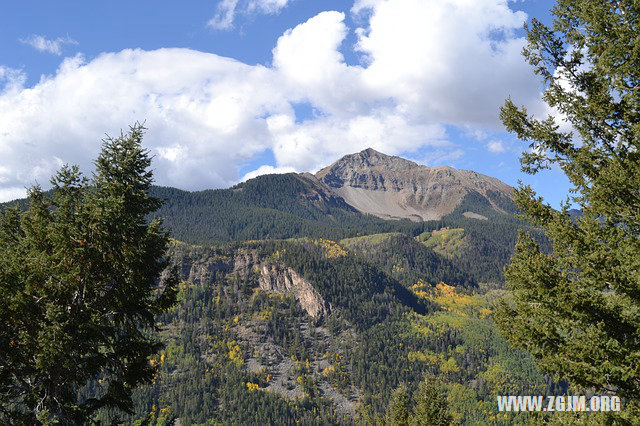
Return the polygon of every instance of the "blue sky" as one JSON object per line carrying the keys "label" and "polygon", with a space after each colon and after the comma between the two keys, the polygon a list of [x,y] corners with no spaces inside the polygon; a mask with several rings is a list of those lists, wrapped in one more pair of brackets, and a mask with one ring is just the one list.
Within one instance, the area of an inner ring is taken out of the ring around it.
{"label": "blue sky", "polygon": [[146,120],[148,131],[145,143],[154,155],[157,183],[191,190],[229,186],[247,177],[274,171],[315,171],[342,155],[371,147],[386,153],[403,156],[429,166],[448,165],[489,174],[515,186],[520,179],[530,184],[555,207],[566,197],[568,182],[558,170],[528,177],[519,171],[518,155],[526,146],[504,131],[497,118],[498,108],[508,95],[538,114],[549,113],[540,100],[541,86],[519,54],[523,43],[522,21],[535,17],[549,21],[548,0],[358,0],[354,2],[298,0],[199,0],[186,3],[149,1],[124,2],[36,1],[8,2],[0,15],[0,201],[22,196],[25,187],[37,181],[46,186],[49,176],[63,163],[76,163],[89,172],[104,133],[113,134],[137,120]]}

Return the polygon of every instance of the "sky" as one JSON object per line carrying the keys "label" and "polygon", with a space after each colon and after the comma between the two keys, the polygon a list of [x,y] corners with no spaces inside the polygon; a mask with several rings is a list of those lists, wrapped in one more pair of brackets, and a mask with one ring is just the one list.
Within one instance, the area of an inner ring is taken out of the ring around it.
{"label": "sky", "polygon": [[224,0],[105,2],[24,0],[4,3],[0,17],[0,202],[24,196],[25,188],[37,183],[47,188],[50,176],[64,164],[76,164],[89,175],[105,135],[116,135],[138,121],[146,124],[144,146],[152,153],[155,183],[190,190],[228,187],[260,174],[291,171],[314,172],[343,156],[370,147],[390,155],[398,155],[431,167],[446,165],[494,176],[515,187],[522,179],[556,208],[566,197],[570,184],[557,168],[531,177],[521,172],[518,157],[528,146],[505,131],[498,117],[500,107],[508,96],[538,117],[552,113],[541,100],[542,85],[520,54],[525,43],[523,24],[534,17],[549,22],[550,0]]}

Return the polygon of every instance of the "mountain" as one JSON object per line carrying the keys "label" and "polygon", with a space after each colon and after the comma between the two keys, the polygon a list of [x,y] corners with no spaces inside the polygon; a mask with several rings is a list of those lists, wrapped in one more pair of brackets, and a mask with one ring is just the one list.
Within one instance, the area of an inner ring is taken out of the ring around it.
{"label": "mountain", "polygon": [[[386,219],[398,219],[403,218],[418,221],[437,220],[451,213],[470,195],[478,196],[486,201],[496,212],[505,213],[509,210],[504,208],[505,200],[512,200],[513,188],[497,179],[467,170],[457,170],[447,166],[430,168],[399,157],[385,155],[370,148],[358,153],[345,156],[317,173],[316,177],[344,199],[348,204],[361,212],[371,214]],[[467,217],[479,219],[487,219],[484,215],[470,210],[462,213]]]}
{"label": "mountain", "polygon": [[[368,148],[360,153],[348,155],[314,175],[293,173],[260,176],[230,188],[190,192],[168,187],[152,187],[151,194],[165,202],[150,218],[161,218],[174,239],[193,244],[214,244],[236,241],[299,238],[323,238],[338,241],[348,238],[387,233],[400,233],[410,238],[422,236],[430,250],[440,250],[439,256],[446,252],[434,241],[443,239],[443,235],[431,234],[444,228],[457,229],[455,251],[451,246],[442,267],[450,261],[466,272],[471,287],[476,283],[503,283],[502,269],[511,256],[518,229],[524,225],[512,215],[516,210],[512,198],[512,188],[498,180],[469,171],[441,167],[432,169],[401,158],[386,155]],[[26,209],[26,199],[10,203]],[[438,220],[422,220],[436,216]],[[375,250],[389,249],[383,246]]]}
{"label": "mountain", "polygon": [[[314,175],[307,173],[297,174],[263,175],[239,184],[231,188],[190,192],[168,187],[153,187],[152,194],[166,202],[153,217],[163,217],[177,238],[188,242],[199,243],[270,238],[284,238],[308,235],[341,238],[379,232],[408,231],[412,226],[401,220],[396,224],[380,221],[404,219],[418,222],[438,220],[453,215],[485,221],[491,216],[511,214],[516,210],[512,198],[513,188],[497,179],[471,171],[442,167],[430,168],[399,157],[385,155],[370,148],[360,152],[345,156]],[[22,208],[26,207],[26,200],[17,200],[6,204],[16,204]]]}
{"label": "mountain", "polygon": [[[101,411],[94,420],[101,424],[193,425],[198,424],[382,424],[395,389],[405,384],[411,397],[407,409],[412,412],[417,386],[426,376],[436,376],[456,424],[523,424],[526,419],[517,413],[496,413],[495,395],[563,395],[567,388],[538,371],[530,354],[509,346],[500,336],[491,318],[496,299],[506,294],[502,272],[513,251],[518,229],[532,230],[515,218],[510,188],[498,180],[467,171],[444,168],[431,169],[400,158],[368,150],[344,157],[317,174],[264,175],[225,189],[192,192],[153,186],[151,193],[165,202],[151,218],[161,218],[174,239],[168,257],[181,279],[177,305],[156,319],[163,349],[149,362],[159,370],[153,381],[133,391],[133,414]],[[84,398],[103,391],[99,379],[80,390]],[[28,200],[10,203],[26,209]]]}
{"label": "mountain", "polygon": [[359,153],[348,155],[314,175],[293,173],[274,175],[263,175],[239,184],[231,188],[191,192],[165,187],[153,187],[152,194],[166,202],[152,217],[161,217],[176,239],[190,243],[204,243],[306,237],[339,239],[389,232],[399,232],[414,236],[443,226],[439,221],[444,220],[453,227],[458,227],[460,221],[466,222],[464,228],[477,228],[487,225],[505,229],[502,233],[516,236],[513,228],[522,225],[512,216],[516,209],[512,197],[513,188],[496,179],[466,170],[457,170],[447,167],[429,168],[401,158],[387,155],[368,149]]}

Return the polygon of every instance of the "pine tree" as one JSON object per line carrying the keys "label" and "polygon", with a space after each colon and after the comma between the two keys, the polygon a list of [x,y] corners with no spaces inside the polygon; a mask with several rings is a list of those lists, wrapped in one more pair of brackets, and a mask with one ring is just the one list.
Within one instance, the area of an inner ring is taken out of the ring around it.
{"label": "pine tree", "polygon": [[165,255],[169,240],[158,221],[146,222],[147,215],[157,209],[160,202],[147,194],[152,182],[149,154],[141,147],[144,128],[137,124],[126,134],[105,140],[91,180],[83,177],[76,166],[62,168],[52,180],[53,196],[46,196],[38,186],[30,190],[28,211],[8,209],[0,214],[0,372],[0,421],[5,424],[83,423],[98,409],[108,407],[128,411],[132,408],[131,393],[134,387],[153,378],[155,370],[148,359],[162,346],[154,336],[156,316],[175,303],[177,273],[171,270],[161,281],[160,276],[169,266]]}
{"label": "pine tree", "polygon": [[573,186],[573,194],[569,200],[580,208],[583,216],[575,219],[568,214],[568,202],[561,211],[552,210],[530,187],[521,187],[516,196],[518,206],[528,220],[543,229],[553,244],[553,253],[544,253],[532,238],[521,234],[511,265],[506,270],[507,285],[513,292],[513,302],[503,304],[496,317],[500,330],[507,339],[532,353],[543,369],[580,386],[633,398],[640,394],[640,227],[640,5],[636,0],[558,0],[552,11],[555,20],[550,28],[535,20],[527,30],[529,43],[523,54],[546,85],[544,100],[564,117],[573,131],[564,131],[554,118],[536,119],[508,99],[501,111],[502,123],[522,140],[530,142],[530,150],[521,157],[522,169],[531,174],[556,165],[566,174]]}
{"label": "pine tree", "polygon": [[434,377],[427,376],[419,385],[414,397],[415,406],[411,418],[411,424],[417,426],[442,426],[451,424],[452,419],[448,410],[448,406],[445,398],[440,390],[437,382]]}
{"label": "pine tree", "polygon": [[408,391],[406,385],[400,385],[394,392],[389,405],[386,415],[386,424],[393,426],[404,426],[408,425],[410,410],[409,404],[410,404]]}

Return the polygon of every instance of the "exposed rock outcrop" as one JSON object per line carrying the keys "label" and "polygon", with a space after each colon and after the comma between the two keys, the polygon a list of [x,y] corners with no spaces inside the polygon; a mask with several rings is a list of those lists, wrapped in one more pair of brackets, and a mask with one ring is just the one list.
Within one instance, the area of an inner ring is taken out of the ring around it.
{"label": "exposed rock outcrop", "polygon": [[241,249],[232,257],[214,256],[193,259],[189,257],[184,258],[178,266],[181,277],[190,282],[204,284],[210,283],[214,281],[216,273],[236,273],[243,275],[255,272],[259,273],[258,282],[261,289],[268,292],[275,292],[293,296],[300,304],[303,309],[313,318],[323,317],[330,313],[331,305],[327,303],[313,285],[300,276],[295,270],[284,265],[262,257],[256,251]]}
{"label": "exposed rock outcrop", "polygon": [[234,265],[233,271],[243,274],[254,272],[259,272],[258,282],[261,289],[268,292],[274,292],[291,295],[298,301],[303,309],[312,317],[316,318],[326,316],[330,311],[330,305],[326,303],[318,291],[310,283],[305,280],[294,270],[282,264],[265,259],[260,258],[257,253],[250,251],[237,253],[233,261]]}
{"label": "exposed rock outcrop", "polygon": [[260,275],[259,282],[260,288],[266,291],[292,295],[300,304],[303,309],[312,317],[316,318],[326,316],[330,311],[330,305],[324,301],[322,297],[312,285],[306,281],[294,270],[283,265],[271,263],[262,263],[260,270]]}

